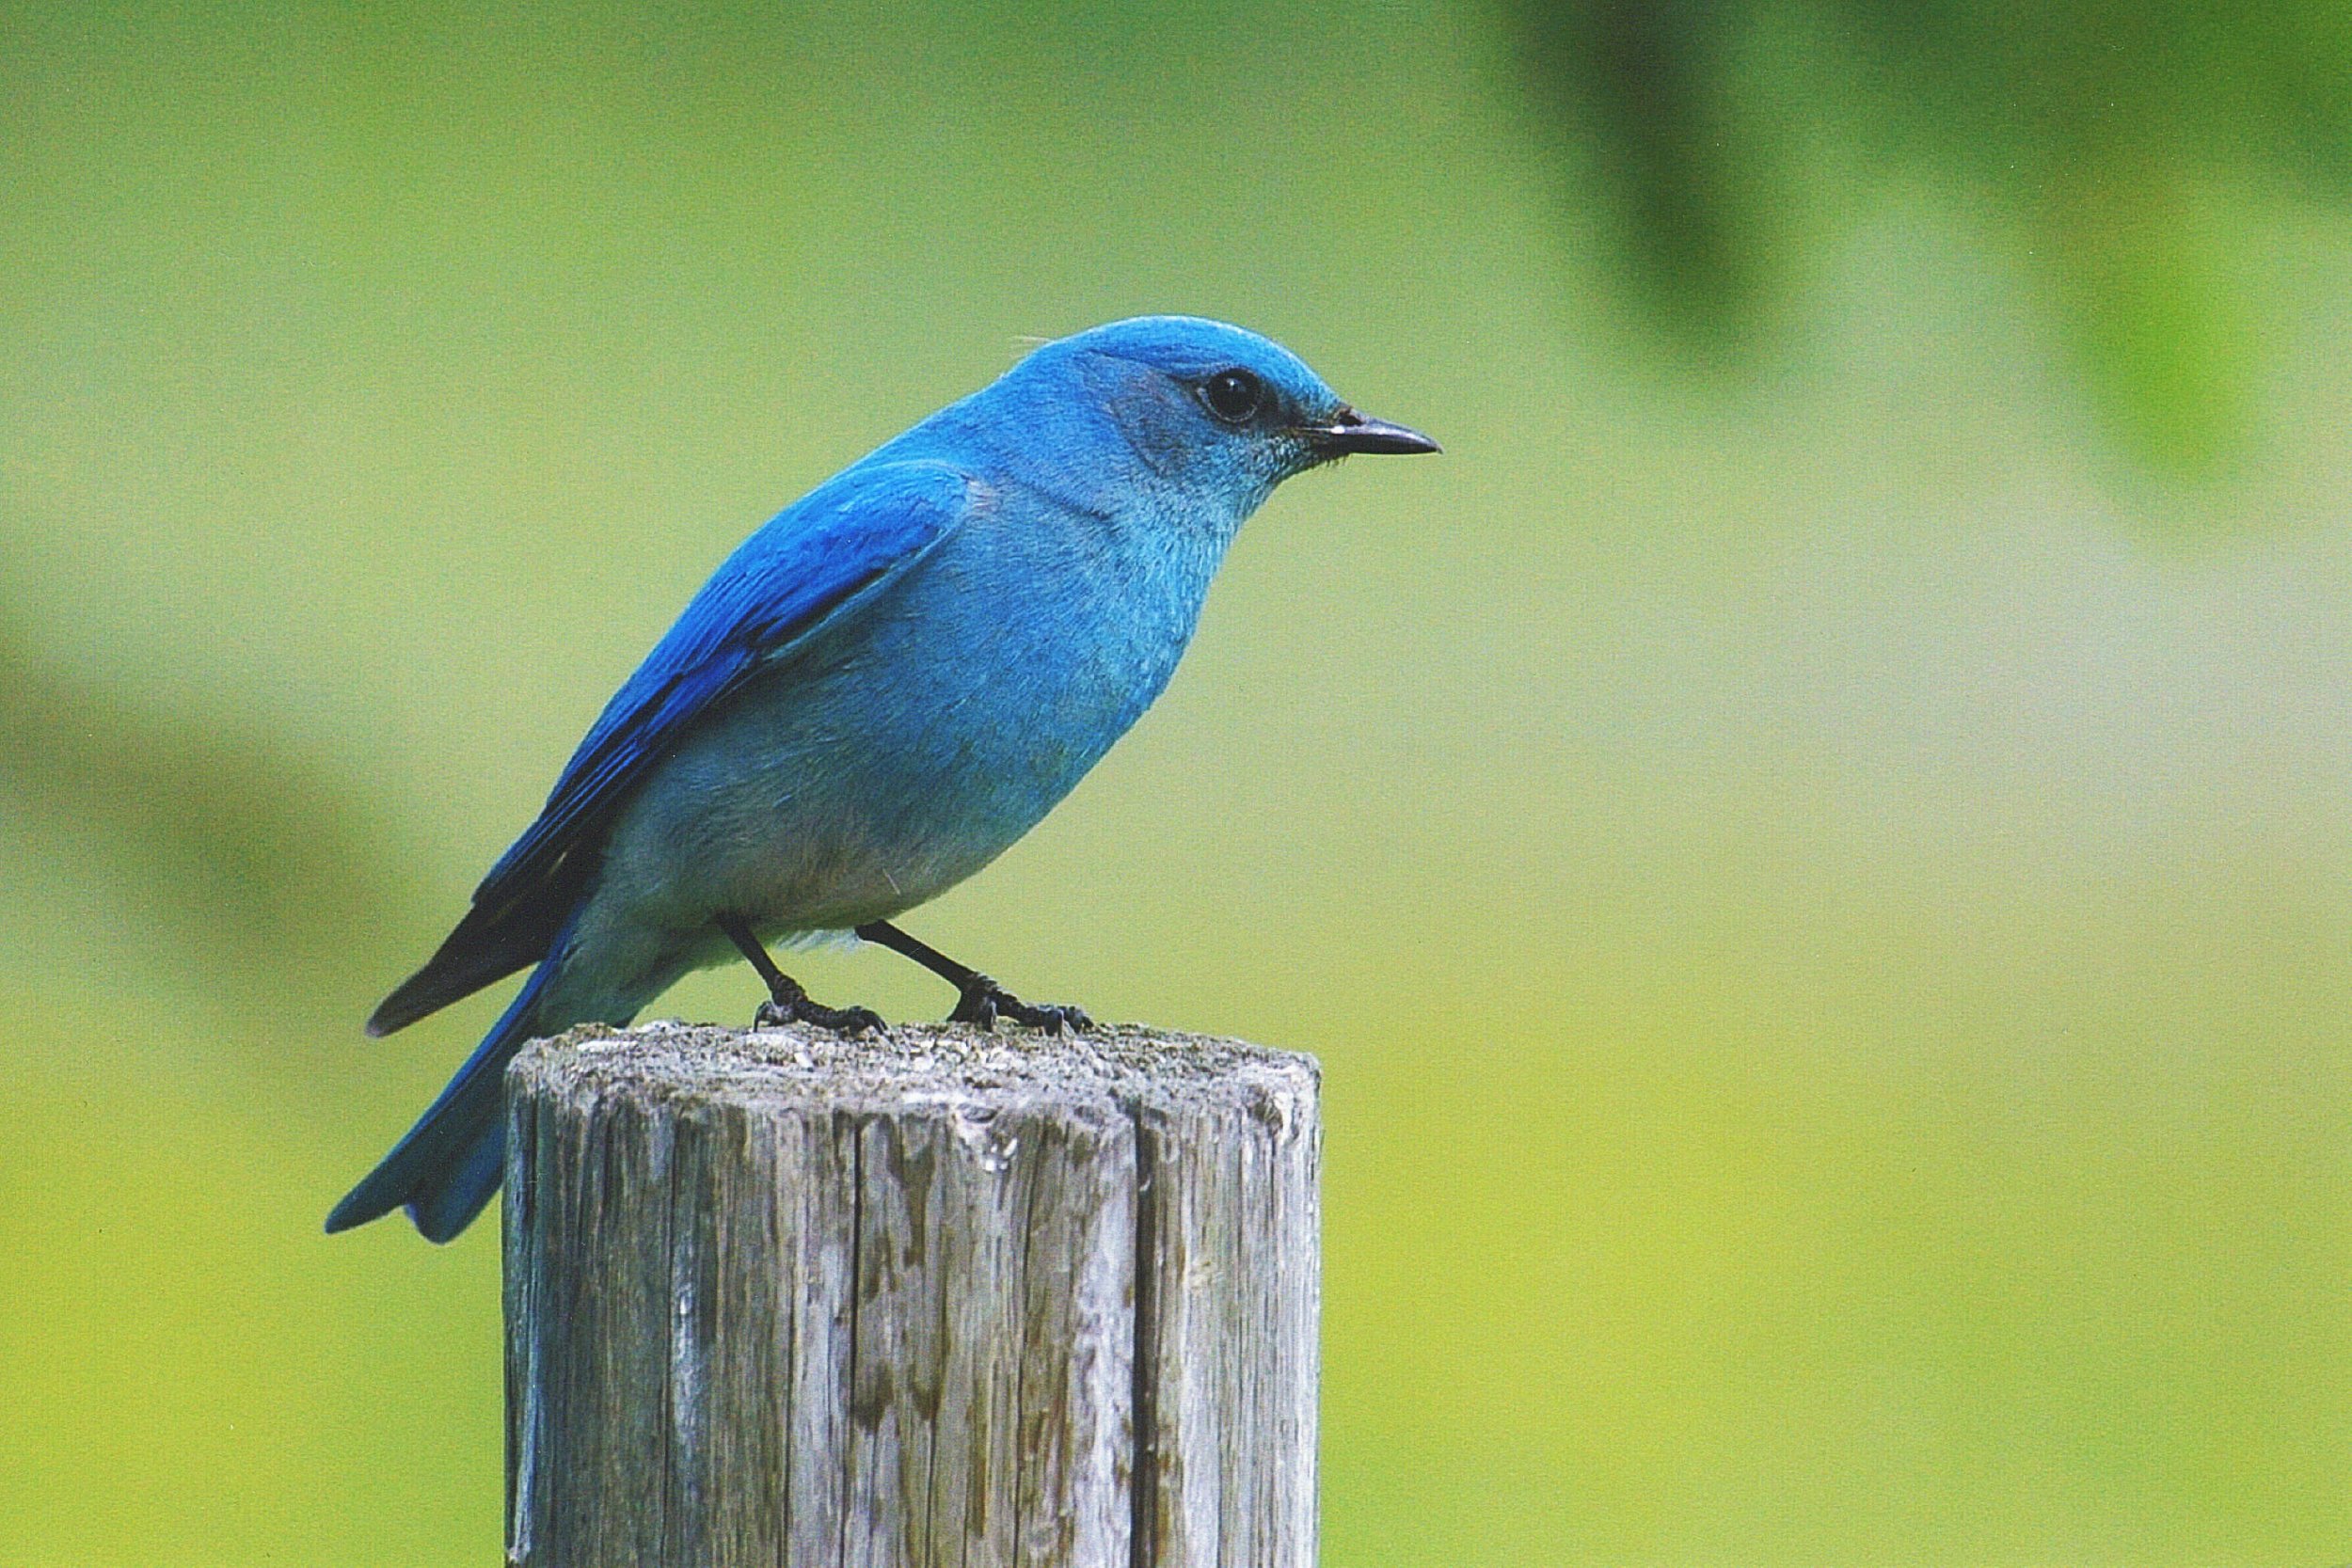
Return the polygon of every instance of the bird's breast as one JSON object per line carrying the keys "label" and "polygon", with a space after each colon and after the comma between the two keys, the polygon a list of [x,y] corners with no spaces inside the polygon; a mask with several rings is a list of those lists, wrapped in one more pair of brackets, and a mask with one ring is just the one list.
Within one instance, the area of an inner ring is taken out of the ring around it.
{"label": "bird's breast", "polygon": [[852,660],[866,669],[895,672],[902,691],[886,728],[893,743],[950,796],[966,791],[1042,814],[1081,778],[1165,688],[1193,631],[1213,564],[1193,559],[1201,552],[1107,518],[983,517],[932,560],[876,615]]}

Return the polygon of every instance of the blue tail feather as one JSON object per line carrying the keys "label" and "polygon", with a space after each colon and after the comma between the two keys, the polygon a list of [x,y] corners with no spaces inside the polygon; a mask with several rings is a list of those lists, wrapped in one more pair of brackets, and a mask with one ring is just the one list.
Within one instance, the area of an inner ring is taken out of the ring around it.
{"label": "blue tail feather", "polygon": [[546,1032],[536,1015],[538,1003],[564,951],[560,942],[441,1093],[384,1160],[334,1208],[325,1225],[328,1233],[353,1228],[405,1206],[420,1232],[432,1242],[447,1243],[466,1227],[498,1189],[502,1176],[504,1133],[503,1074],[507,1064],[528,1039]]}

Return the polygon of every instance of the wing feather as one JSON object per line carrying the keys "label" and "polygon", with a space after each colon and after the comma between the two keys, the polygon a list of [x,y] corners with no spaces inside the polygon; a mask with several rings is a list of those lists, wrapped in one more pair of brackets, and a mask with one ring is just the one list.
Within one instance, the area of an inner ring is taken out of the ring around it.
{"label": "wing feather", "polygon": [[590,729],[552,789],[539,816],[492,867],[473,895],[472,908],[427,963],[386,999],[369,1022],[370,1034],[388,1034],[543,957],[571,914],[601,858],[604,831],[651,767],[704,715],[754,675],[790,657],[818,632],[851,616],[952,532],[971,510],[974,482],[957,468],[935,461],[855,466],[778,515],[724,562]]}

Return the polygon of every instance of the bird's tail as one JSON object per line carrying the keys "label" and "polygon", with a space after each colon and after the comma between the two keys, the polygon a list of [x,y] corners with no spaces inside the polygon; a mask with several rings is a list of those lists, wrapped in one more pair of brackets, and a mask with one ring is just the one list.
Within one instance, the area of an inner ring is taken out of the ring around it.
{"label": "bird's tail", "polygon": [[462,1232],[501,1183],[504,1148],[503,1076],[505,1068],[525,1041],[546,1031],[537,1016],[540,1000],[564,952],[559,942],[442,1092],[397,1145],[331,1212],[325,1226],[329,1234],[365,1224],[404,1205],[417,1228],[428,1241],[444,1243]]}

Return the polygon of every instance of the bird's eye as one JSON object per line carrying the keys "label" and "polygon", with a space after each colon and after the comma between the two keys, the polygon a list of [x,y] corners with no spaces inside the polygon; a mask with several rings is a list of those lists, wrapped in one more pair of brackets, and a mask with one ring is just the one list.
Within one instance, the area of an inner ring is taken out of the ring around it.
{"label": "bird's eye", "polygon": [[1258,377],[1244,370],[1229,368],[1210,377],[1200,388],[1200,396],[1212,413],[1221,420],[1236,424],[1246,421],[1259,410],[1264,396],[1264,388]]}

